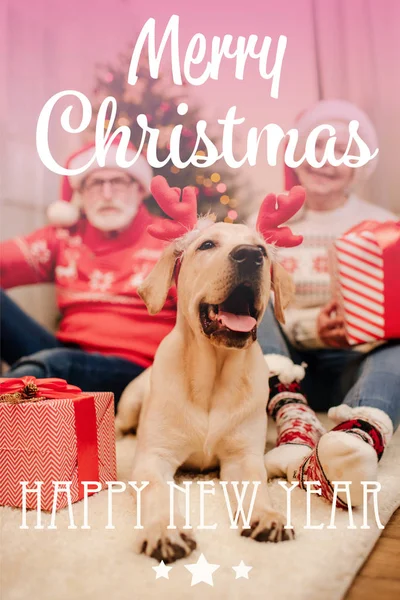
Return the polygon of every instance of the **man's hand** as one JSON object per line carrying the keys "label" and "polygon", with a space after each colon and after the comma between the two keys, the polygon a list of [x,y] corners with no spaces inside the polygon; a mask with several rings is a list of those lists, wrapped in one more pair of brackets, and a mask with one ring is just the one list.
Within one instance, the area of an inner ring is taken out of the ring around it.
{"label": "man's hand", "polygon": [[334,348],[350,348],[345,333],[344,321],[342,317],[337,315],[338,304],[336,301],[332,301],[323,307],[317,318],[317,331],[320,339],[328,346]]}

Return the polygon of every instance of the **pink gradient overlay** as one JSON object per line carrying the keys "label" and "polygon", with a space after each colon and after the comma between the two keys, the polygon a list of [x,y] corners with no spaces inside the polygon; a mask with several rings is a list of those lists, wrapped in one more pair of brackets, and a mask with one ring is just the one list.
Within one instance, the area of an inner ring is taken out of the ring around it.
{"label": "pink gradient overlay", "polygon": [[[200,104],[210,128],[217,133],[222,129],[217,124],[231,106],[237,106],[237,116],[246,118],[235,141],[238,157],[244,152],[247,132],[252,125],[261,128],[271,121],[286,129],[292,125],[295,115],[320,97],[341,97],[358,102],[376,122],[382,143],[381,157],[391,164],[396,135],[400,135],[395,102],[400,81],[393,79],[399,46],[394,24],[400,24],[400,3],[395,0],[345,3],[341,0],[319,0],[247,1],[238,5],[232,2],[207,0],[195,4],[180,0],[165,2],[151,0],[147,2],[91,0],[85,1],[38,0],[30,3],[8,0],[0,13],[1,72],[6,91],[0,102],[1,114],[9,120],[4,132],[11,146],[8,156],[15,156],[18,145],[23,143],[29,150],[32,179],[48,178],[50,188],[56,193],[57,177],[46,172],[35,152],[35,127],[40,110],[50,96],[64,89],[76,89],[90,95],[94,82],[95,62],[115,63],[119,51],[133,50],[133,40],[148,18],[155,17],[159,41],[171,14],[180,16],[180,48],[182,56],[191,37],[198,32],[205,34],[210,42],[212,37],[230,33],[234,36],[256,34],[260,40],[266,35],[272,38],[271,50],[273,59],[279,35],[286,35],[288,40],[281,76],[279,100],[270,97],[271,82],[260,78],[256,61],[248,61],[243,82],[234,79],[234,61],[224,60],[221,66],[219,80],[189,89],[193,104]],[[243,166],[243,174],[250,178],[260,199],[265,191],[280,192],[283,184],[283,166],[270,167],[260,158],[255,167]],[[54,141],[54,154],[60,162],[79,145],[78,137],[62,132],[57,121],[57,110],[50,134]],[[394,197],[384,166],[378,174],[388,187],[387,194]],[[10,167],[17,177],[16,159],[12,158]],[[192,73],[202,72],[198,66]],[[168,70],[168,60],[162,66]]]}

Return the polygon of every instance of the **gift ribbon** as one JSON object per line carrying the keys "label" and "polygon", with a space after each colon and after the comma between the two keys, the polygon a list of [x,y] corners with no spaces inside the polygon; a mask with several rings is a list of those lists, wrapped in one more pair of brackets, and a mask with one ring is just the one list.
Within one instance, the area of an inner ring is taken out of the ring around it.
{"label": "gift ribbon", "polygon": [[0,395],[13,394],[20,394],[24,401],[34,400],[38,397],[53,399],[63,399],[70,398],[75,395],[83,393],[79,387],[68,384],[65,380],[57,378],[37,379],[32,376],[25,376],[21,378],[0,378]]}
{"label": "gift ribbon", "polygon": [[77,444],[79,499],[83,498],[83,488],[82,481],[99,481],[97,429],[94,395],[83,393],[79,387],[68,384],[65,380],[56,378],[38,379],[31,376],[27,376],[20,378],[0,378],[0,402],[18,404],[22,402],[34,402],[51,399],[69,399],[73,401],[75,420],[75,427]]}
{"label": "gift ribbon", "polygon": [[345,233],[343,237],[354,233],[359,234],[363,232],[368,231],[373,233],[377,242],[383,253],[384,295],[385,338],[392,338],[399,337],[400,323],[398,300],[400,294],[398,289],[400,285],[399,278],[400,248],[400,221],[391,221],[381,222],[366,220],[355,226]]}

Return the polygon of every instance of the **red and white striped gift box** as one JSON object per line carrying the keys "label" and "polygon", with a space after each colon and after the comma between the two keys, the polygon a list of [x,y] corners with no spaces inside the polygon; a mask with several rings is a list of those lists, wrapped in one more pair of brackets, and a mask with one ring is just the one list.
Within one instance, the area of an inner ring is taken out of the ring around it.
{"label": "red and white striped gift box", "polygon": [[341,236],[335,243],[335,278],[337,295],[343,312],[348,342],[353,345],[374,341],[400,337],[400,222],[386,222],[364,221]]}
{"label": "red and white striped gift box", "polygon": [[[54,481],[70,482],[71,501],[75,502],[83,498],[83,490],[82,481],[97,481],[103,484],[116,479],[115,433],[114,422],[114,397],[112,393],[81,393],[78,387],[75,393],[69,391],[75,387],[69,385],[63,393],[48,391],[47,399],[15,403],[9,402],[4,394],[13,393],[8,380],[4,377],[0,382],[0,461],[0,504],[15,507],[22,507],[22,481],[28,482],[27,489],[36,489],[35,481],[43,482],[41,488],[41,509],[50,511],[53,507],[54,493]],[[47,382],[63,382],[64,380],[38,379],[25,377],[15,381],[30,380],[39,390],[36,395],[41,398]],[[68,505],[67,493],[61,492],[56,495],[56,508],[60,509]],[[26,507],[35,509],[37,505],[37,495],[33,493],[26,493]]]}

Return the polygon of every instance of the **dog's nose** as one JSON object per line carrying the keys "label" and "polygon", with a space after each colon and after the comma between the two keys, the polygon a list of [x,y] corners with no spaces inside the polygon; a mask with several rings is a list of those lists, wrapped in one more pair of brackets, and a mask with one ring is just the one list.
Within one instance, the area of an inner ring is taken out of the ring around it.
{"label": "dog's nose", "polygon": [[243,244],[235,247],[230,253],[230,258],[236,263],[244,268],[254,268],[262,266],[264,257],[261,248],[251,245],[247,244]]}

